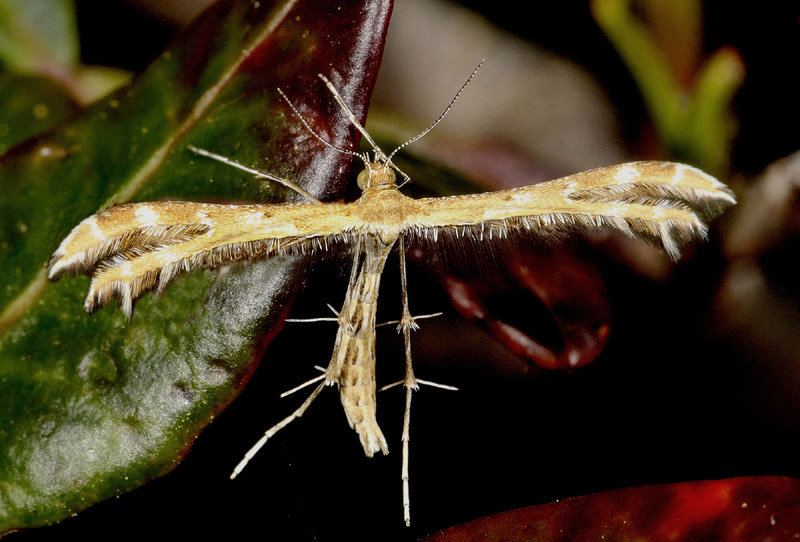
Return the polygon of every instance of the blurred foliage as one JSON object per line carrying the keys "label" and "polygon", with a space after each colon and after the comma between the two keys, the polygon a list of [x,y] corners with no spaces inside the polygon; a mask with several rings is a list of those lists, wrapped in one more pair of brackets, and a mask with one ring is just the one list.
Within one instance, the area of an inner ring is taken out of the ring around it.
{"label": "blurred foliage", "polygon": [[637,84],[650,114],[658,136],[668,157],[690,163],[716,175],[725,174],[730,166],[731,145],[736,133],[736,125],[731,109],[732,99],[744,81],[745,68],[736,49],[722,48],[707,56],[702,53],[701,4],[699,0],[593,0],[591,7],[595,19],[619,53]]}
{"label": "blurred foliage", "polygon": [[130,74],[115,68],[82,65],[80,61],[80,52],[73,0],[3,0],[0,4],[0,64],[3,68],[0,74],[11,73],[39,76],[57,82],[65,88],[75,101],[84,105],[92,102],[123,84],[130,78]]}
{"label": "blurred foliage", "polygon": [[0,5],[0,58],[9,68],[20,72],[33,73],[70,68],[77,65],[79,61],[79,48],[77,28],[72,0],[5,0]]}

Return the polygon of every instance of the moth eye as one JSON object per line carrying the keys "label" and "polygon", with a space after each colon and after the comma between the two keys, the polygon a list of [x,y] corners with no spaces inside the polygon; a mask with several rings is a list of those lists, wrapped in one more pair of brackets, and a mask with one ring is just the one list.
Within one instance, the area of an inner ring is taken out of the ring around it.
{"label": "moth eye", "polygon": [[365,169],[360,172],[357,178],[357,183],[360,189],[364,190],[368,187],[369,183],[370,175],[370,171]]}

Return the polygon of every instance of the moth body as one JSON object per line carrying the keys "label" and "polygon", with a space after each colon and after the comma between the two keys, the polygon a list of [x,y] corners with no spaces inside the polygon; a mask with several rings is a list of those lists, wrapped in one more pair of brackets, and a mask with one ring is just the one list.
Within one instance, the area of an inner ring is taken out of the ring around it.
{"label": "moth body", "polygon": [[[313,381],[324,380],[294,413],[268,430],[233,471],[235,477],[270,437],[304,412],[326,384],[338,386],[348,424],[356,431],[367,456],[388,452],[387,442],[376,420],[375,341],[376,311],[380,277],[393,246],[399,246],[403,309],[399,329],[404,334],[406,365],[406,408],[403,433],[403,485],[405,520],[409,523],[408,450],[411,392],[417,385],[411,362],[410,331],[417,328],[408,306],[404,253],[406,240],[421,239],[435,242],[442,233],[488,242],[512,232],[542,238],[600,228],[615,230],[657,245],[676,261],[683,245],[706,237],[708,221],[736,202],[733,193],[719,181],[693,167],[668,162],[638,162],[598,168],[541,184],[488,193],[418,199],[409,198],[398,190],[391,157],[400,149],[424,135],[444,117],[444,113],[424,131],[387,155],[380,151],[330,83],[322,77],[353,124],[373,146],[376,158],[333,147],[362,159],[366,168],[357,178],[363,195],[353,203],[322,203],[290,181],[264,173],[259,176],[274,179],[308,197],[309,204],[261,204],[231,205],[170,201],[117,205],[81,221],[65,238],[50,258],[49,277],[55,280],[65,273],[84,272],[93,276],[84,307],[91,312],[115,298],[130,319],[135,299],[150,290],[163,290],[178,274],[276,255],[355,243],[354,260],[345,300],[337,318],[338,326],[332,357],[324,375]],[[252,171],[211,152],[188,146],[194,152]]]}
{"label": "moth body", "polygon": [[384,244],[392,245],[408,227],[407,216],[413,209],[414,199],[402,194],[394,184],[370,185],[355,203],[358,209],[359,217],[362,221],[364,231],[369,234],[378,236]]}
{"label": "moth body", "polygon": [[339,385],[341,401],[349,424],[356,432],[367,456],[372,457],[377,451],[388,453],[388,445],[376,419],[376,373],[375,336],[377,301],[381,275],[393,244],[386,244],[374,235],[364,235],[358,240],[353,270],[344,303],[338,317],[339,325],[332,357],[326,373],[326,383]]}

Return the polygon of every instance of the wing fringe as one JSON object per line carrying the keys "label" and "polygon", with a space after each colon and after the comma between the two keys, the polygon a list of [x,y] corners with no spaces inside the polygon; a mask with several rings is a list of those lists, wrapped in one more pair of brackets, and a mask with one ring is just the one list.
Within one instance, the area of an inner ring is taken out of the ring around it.
{"label": "wing fringe", "polygon": [[[447,198],[431,198],[420,201],[419,217],[435,217],[426,223],[421,219],[406,230],[414,239],[425,242],[436,241],[441,234],[458,238],[472,237],[478,240],[509,237],[516,234],[538,237],[543,239],[578,233],[597,228],[612,229],[661,247],[673,261],[679,259],[681,248],[691,242],[708,237],[708,223],[736,201],[732,192],[723,184],[698,169],[680,164],[661,162],[637,162],[596,169],[541,184],[501,191]],[[459,216],[459,220],[446,220],[450,216]]]}
{"label": "wing fringe", "polygon": [[[294,236],[240,240],[235,223],[216,230],[212,223],[188,222],[190,213],[184,212],[189,204],[193,210],[202,209],[209,213],[212,207],[180,202],[163,202],[158,206],[150,203],[120,205],[86,219],[76,226],[54,253],[49,262],[49,277],[54,280],[66,273],[91,273],[92,279],[84,305],[87,312],[93,312],[114,299],[119,299],[120,307],[129,319],[132,315],[135,300],[149,290],[163,291],[179,274],[199,269],[209,269],[237,262],[284,254],[303,254],[319,250],[327,250],[330,245],[348,241],[351,236],[345,232],[321,235],[311,233]],[[144,226],[136,224],[136,217],[146,216],[155,223]],[[214,206],[231,210],[236,206]],[[242,224],[240,228],[246,230],[247,226]]]}

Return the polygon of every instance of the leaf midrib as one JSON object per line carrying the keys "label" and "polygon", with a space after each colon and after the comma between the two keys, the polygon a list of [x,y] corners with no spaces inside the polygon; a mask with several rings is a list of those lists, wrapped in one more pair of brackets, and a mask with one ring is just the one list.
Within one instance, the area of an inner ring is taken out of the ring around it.
{"label": "leaf midrib", "polygon": [[[267,26],[253,39],[247,48],[243,49],[237,60],[224,72],[217,82],[201,95],[183,122],[165,142],[159,147],[139,170],[94,212],[101,212],[112,205],[130,201],[152,175],[156,172],[178,140],[195,125],[212,104],[241,66],[259,45],[281,24],[298,0],[286,0],[281,7],[273,11],[274,15]],[[17,322],[19,318],[29,310],[42,294],[48,282],[46,269],[41,269],[32,280],[6,307],[0,315],[0,336]]]}

